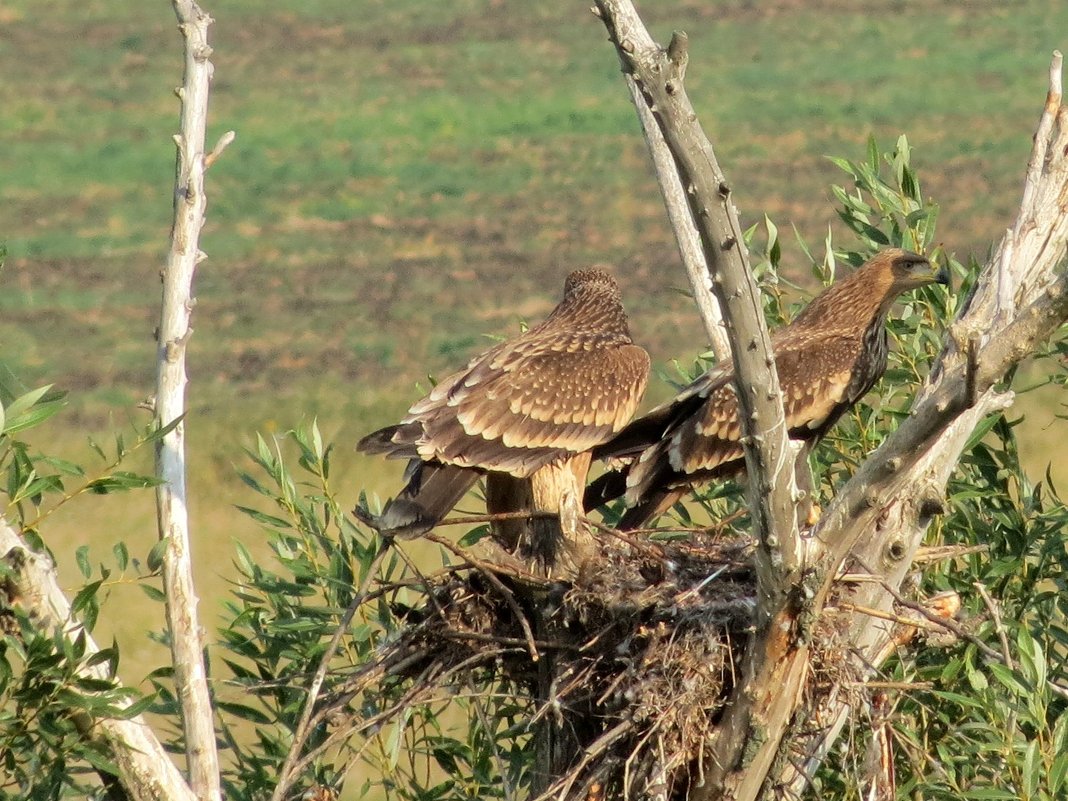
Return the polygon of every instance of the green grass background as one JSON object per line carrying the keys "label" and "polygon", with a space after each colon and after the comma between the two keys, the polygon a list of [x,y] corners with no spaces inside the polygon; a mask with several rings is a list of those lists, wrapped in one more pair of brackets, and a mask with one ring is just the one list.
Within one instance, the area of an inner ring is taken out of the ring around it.
{"label": "green grass background", "polygon": [[[353,502],[362,487],[385,494],[396,488],[401,466],[357,457],[350,447],[361,434],[397,418],[419,393],[416,384],[457,366],[488,342],[551,309],[569,269],[607,261],[621,279],[635,334],[662,367],[703,350],[700,322],[680,288],[685,284],[615,54],[586,3],[531,3],[514,0],[308,0],[298,3],[210,0],[215,69],[209,140],[232,128],[239,136],[208,174],[209,209],[190,351],[188,439],[194,548],[204,623],[213,627],[230,580],[235,537],[263,555],[262,536],[233,506],[255,501],[234,474],[255,432],[279,432],[313,415],[338,446],[336,483]],[[1053,0],[949,3],[932,0],[719,2],[658,0],[641,8],[659,41],[681,28],[691,37],[688,87],[730,180],[746,224],[767,215],[816,244],[836,222],[828,185],[842,179],[825,154],[861,158],[870,133],[888,149],[900,133],[908,133],[926,192],[942,204],[941,240],[960,257],[984,254],[1013,217],[1053,48],[1068,46],[1068,4]],[[76,461],[93,462],[86,439],[147,421],[134,404],[153,390],[155,326],[170,217],[181,44],[169,3],[164,0],[9,0],[0,4],[0,234],[10,253],[0,280],[0,357],[29,385],[52,383],[71,392],[69,409],[32,438],[39,449]],[[62,559],[85,543],[103,557],[120,538],[144,558],[156,537],[152,495],[139,493],[74,501],[49,518],[43,534]],[[145,631],[162,626],[162,612],[131,586],[115,585],[120,615],[103,614],[100,635],[122,641],[126,679],[134,682],[163,659]],[[1061,458],[1060,395],[1049,391],[1026,398],[1025,455],[1036,471]],[[785,271],[803,284],[808,273],[801,252],[787,239]],[[655,379],[649,403],[671,391]]]}

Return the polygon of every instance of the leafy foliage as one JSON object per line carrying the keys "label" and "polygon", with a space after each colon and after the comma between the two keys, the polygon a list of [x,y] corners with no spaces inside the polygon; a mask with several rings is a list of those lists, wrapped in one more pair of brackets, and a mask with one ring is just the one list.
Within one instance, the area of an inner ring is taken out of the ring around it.
{"label": "leafy foliage", "polygon": [[[985,550],[926,570],[919,588],[921,597],[952,589],[964,600],[964,617],[976,640],[1003,655],[1003,664],[984,655],[973,641],[942,648],[933,637],[928,648],[909,652],[888,668],[889,679],[932,687],[894,698],[893,739],[899,796],[932,799],[1056,799],[1065,794],[1068,674],[1063,657],[1068,641],[1068,609],[1064,601],[1068,512],[1049,479],[1035,483],[1024,474],[1013,430],[1017,422],[1000,415],[989,418],[974,434],[949,485],[948,514],[930,529],[929,542],[981,546]],[[962,284],[953,295],[929,287],[905,302],[904,314],[890,323],[897,344],[875,403],[858,406],[829,436],[815,456],[826,482],[832,486],[844,481],[863,457],[889,432],[878,421],[905,415],[912,390],[926,375],[929,363],[940,347],[941,329],[970,291],[979,265],[963,266],[936,249],[936,257],[945,259]],[[905,137],[880,163],[873,143],[866,163],[834,160],[855,182],[852,191],[839,186],[833,191],[844,207],[838,213],[864,243],[865,251],[843,255],[854,263],[870,248],[892,244],[926,250],[934,243],[937,207],[924,200],[909,161]],[[859,797],[849,769],[827,765],[816,788],[843,799]],[[1065,381],[1064,363],[1055,363],[1045,381]],[[858,731],[850,741],[854,750],[867,742],[871,732]],[[856,752],[841,762],[851,766],[863,758]]]}
{"label": "leafy foliage", "polygon": [[[367,675],[371,657],[385,649],[408,622],[399,615],[423,594],[425,579],[400,550],[390,551],[371,592],[361,591],[379,564],[383,544],[344,515],[330,482],[330,453],[314,423],[288,433],[273,449],[262,437],[248,453],[258,471],[241,475],[246,484],[269,501],[270,510],[243,509],[266,529],[278,564],[273,569],[253,561],[244,548],[238,547],[237,566],[243,578],[227,606],[228,622],[221,632],[223,661],[234,676],[219,693],[220,730],[233,762],[226,782],[228,798],[258,799],[272,792],[307,703],[307,690],[338,626],[348,622],[321,689],[306,747],[313,755],[296,788],[340,788],[354,763],[368,763],[387,795],[403,799],[491,798],[507,796],[528,769],[517,724],[514,690],[495,694],[473,676],[456,675],[451,697],[413,698],[410,682]],[[283,444],[298,451],[296,473],[285,464]],[[256,735],[253,743],[242,737],[243,724],[254,724]]]}
{"label": "leafy foliage", "polygon": [[[118,687],[114,679],[119,659],[117,646],[97,650],[87,644],[110,584],[124,580],[131,569],[144,580],[123,543],[114,544],[108,565],[92,566],[88,547],[81,547],[74,556],[85,582],[72,598],[71,607],[79,625],[68,631],[46,631],[10,598],[19,594],[18,563],[6,560],[0,564],[4,593],[0,600],[0,732],[1,794],[10,789],[23,798],[91,797],[101,792],[101,781],[110,781],[114,773],[112,758],[100,740],[90,735],[95,717],[136,717],[152,703],[152,697]],[[64,406],[63,394],[46,387],[28,391],[0,364],[0,495],[6,496],[4,520],[17,524],[24,538],[47,559],[51,559],[38,530],[46,518],[79,495],[155,486],[155,478],[118,469],[130,453],[157,440],[163,432],[150,429],[138,433],[134,444],[127,446],[118,435],[112,457],[96,446],[103,465],[91,474],[80,466],[33,451],[29,443],[15,436],[24,434],[57,414]]]}
{"label": "leafy foliage", "polygon": [[906,655],[895,670],[906,681],[931,683],[934,689],[901,698],[895,732],[902,775],[901,792],[919,789],[927,799],[977,799],[1006,798],[1048,801],[1064,797],[1068,773],[1068,671],[1064,657],[1068,641],[1068,554],[1065,547],[1068,510],[1049,481],[1032,484],[1021,468],[1013,430],[1016,425],[1003,417],[992,420],[988,431],[973,442],[950,486],[951,512],[938,531],[943,542],[984,546],[985,550],[925,574],[924,591],[954,590],[965,600],[964,618],[974,637],[1001,655],[1001,662],[984,655],[973,642],[958,643],[948,650],[927,650]]}

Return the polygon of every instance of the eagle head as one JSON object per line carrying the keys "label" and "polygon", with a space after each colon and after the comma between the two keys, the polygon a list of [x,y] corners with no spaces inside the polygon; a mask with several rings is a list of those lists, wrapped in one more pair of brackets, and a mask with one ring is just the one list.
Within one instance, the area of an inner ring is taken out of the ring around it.
{"label": "eagle head", "polygon": [[949,271],[943,266],[934,265],[924,256],[911,251],[897,248],[891,248],[880,252],[873,261],[881,262],[883,269],[888,269],[892,282],[891,294],[895,296],[915,288],[933,283],[949,284]]}
{"label": "eagle head", "polygon": [[615,279],[611,273],[599,266],[587,269],[575,270],[569,274],[565,282],[564,293],[565,299],[581,294],[593,294],[606,297],[616,301],[621,301],[621,292]]}

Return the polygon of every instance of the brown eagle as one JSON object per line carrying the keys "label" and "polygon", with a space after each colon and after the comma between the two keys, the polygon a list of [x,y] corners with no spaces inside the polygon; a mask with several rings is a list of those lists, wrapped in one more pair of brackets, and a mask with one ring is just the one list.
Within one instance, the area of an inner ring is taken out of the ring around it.
{"label": "brown eagle", "polygon": [[[809,449],[854,404],[870,390],[886,370],[888,350],[887,315],[899,294],[935,282],[948,283],[948,271],[934,269],[926,257],[900,249],[886,249],[817,296],[790,324],[773,333],[772,345],[783,398],[785,418],[790,438],[805,440]],[[594,448],[593,457],[625,464],[600,476],[585,492],[584,507],[588,510],[623,495],[628,508],[618,526],[624,530],[639,528],[668,509],[694,484],[739,473],[745,469],[733,368],[723,364],[700,377],[673,399],[631,423],[610,441]]]}
{"label": "brown eagle", "polygon": [[568,465],[578,480],[574,506],[577,511],[592,448],[607,441],[630,420],[644,392],[650,364],[648,354],[631,339],[619,289],[612,275],[600,268],[572,272],[566,280],[563,299],[546,320],[517,337],[491,348],[436,385],[430,394],[412,406],[401,422],[370,434],[357,443],[359,451],[409,459],[404,488],[376,517],[361,510],[359,516],[385,534],[414,538],[432,529],[459,501],[483,473],[507,482]]}

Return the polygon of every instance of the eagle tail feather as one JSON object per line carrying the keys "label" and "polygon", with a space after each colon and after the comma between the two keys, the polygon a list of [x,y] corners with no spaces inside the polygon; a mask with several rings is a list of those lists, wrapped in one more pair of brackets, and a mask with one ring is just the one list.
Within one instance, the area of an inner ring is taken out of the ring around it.
{"label": "eagle tail feather", "polygon": [[413,471],[408,483],[397,497],[388,502],[379,516],[361,515],[362,519],[382,534],[407,539],[418,537],[432,530],[459,502],[479,477],[479,471],[450,465],[429,463],[418,463],[418,467]]}
{"label": "eagle tail feather", "polygon": [[391,425],[368,434],[358,441],[356,447],[357,451],[369,454],[387,454],[391,457],[398,457],[415,458],[417,454],[415,444],[422,432],[422,426],[408,422],[395,425]]}
{"label": "eagle tail feather", "polygon": [[653,490],[644,496],[633,506],[626,510],[616,527],[620,531],[631,531],[646,527],[647,524],[667,511],[685,494],[687,488],[662,488]]}
{"label": "eagle tail feather", "polygon": [[627,470],[609,470],[590,483],[584,492],[583,499],[583,507],[585,512],[589,512],[624,495],[627,490]]}

